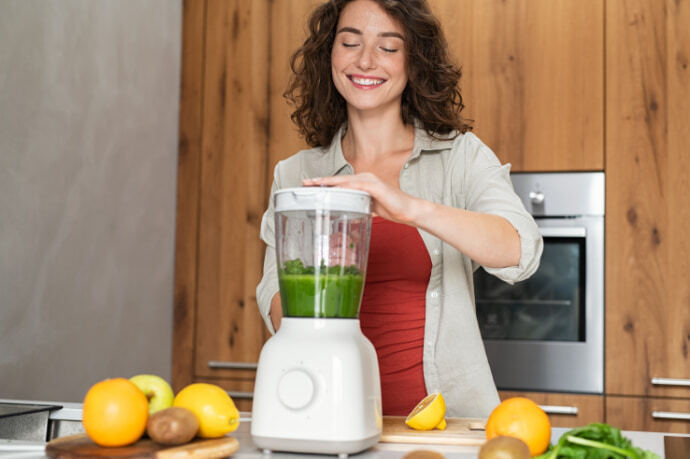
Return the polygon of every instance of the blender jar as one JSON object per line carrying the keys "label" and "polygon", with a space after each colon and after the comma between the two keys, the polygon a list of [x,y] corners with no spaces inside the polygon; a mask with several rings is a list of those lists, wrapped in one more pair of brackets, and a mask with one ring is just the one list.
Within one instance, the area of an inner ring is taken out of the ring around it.
{"label": "blender jar", "polygon": [[340,188],[316,187],[281,189],[274,194],[277,261],[283,317],[357,318],[363,290],[368,254],[371,225],[370,195],[365,192]]}

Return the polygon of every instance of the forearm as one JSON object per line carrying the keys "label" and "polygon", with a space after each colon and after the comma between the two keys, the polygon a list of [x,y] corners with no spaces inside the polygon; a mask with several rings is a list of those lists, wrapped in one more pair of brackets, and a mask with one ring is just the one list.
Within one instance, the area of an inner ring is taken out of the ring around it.
{"label": "forearm", "polygon": [[281,322],[282,318],[282,304],[280,294],[276,293],[273,297],[271,301],[270,308],[270,313],[269,313],[271,321],[276,332],[277,332],[280,327]]}
{"label": "forearm", "polygon": [[405,218],[407,223],[420,228],[441,239],[481,265],[498,268],[518,265],[520,258],[521,252],[519,235],[513,226],[504,218],[499,216],[450,207],[424,200],[415,198],[409,208],[409,213]]}

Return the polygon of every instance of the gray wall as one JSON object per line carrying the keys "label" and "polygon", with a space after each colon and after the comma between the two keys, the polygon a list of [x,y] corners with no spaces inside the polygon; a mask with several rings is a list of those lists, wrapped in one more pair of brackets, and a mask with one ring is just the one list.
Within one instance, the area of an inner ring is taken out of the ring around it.
{"label": "gray wall", "polygon": [[102,379],[148,372],[170,378],[171,354],[177,136],[181,32],[181,0],[1,0],[0,5],[0,398],[65,401],[81,401],[89,386]]}

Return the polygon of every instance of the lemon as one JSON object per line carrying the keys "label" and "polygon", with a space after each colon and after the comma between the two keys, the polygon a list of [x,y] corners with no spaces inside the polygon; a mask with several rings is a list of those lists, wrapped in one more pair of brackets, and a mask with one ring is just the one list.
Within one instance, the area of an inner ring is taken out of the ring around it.
{"label": "lemon", "polygon": [[436,428],[440,430],[445,430],[446,426],[445,414],[446,408],[444,400],[441,393],[437,392],[428,395],[421,401],[417,405],[406,418],[405,423],[410,427],[417,430],[430,430]]}
{"label": "lemon", "polygon": [[239,412],[230,396],[220,386],[204,383],[195,383],[187,386],[180,391],[174,399],[173,406],[187,408],[195,414],[199,421],[199,429],[198,436],[205,438],[218,438],[236,430],[240,423]]}

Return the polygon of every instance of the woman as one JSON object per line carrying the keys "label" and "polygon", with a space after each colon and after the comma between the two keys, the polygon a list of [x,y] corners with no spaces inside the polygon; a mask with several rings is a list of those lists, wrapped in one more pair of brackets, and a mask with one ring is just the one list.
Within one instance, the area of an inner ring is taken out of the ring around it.
{"label": "woman", "polygon": [[[362,331],[375,345],[379,359],[384,415],[406,415],[425,394],[438,391],[444,395],[449,416],[486,417],[499,402],[475,315],[472,274],[478,266],[510,283],[529,277],[537,269],[543,245],[537,227],[512,189],[508,166],[501,166],[494,154],[474,135],[460,116],[462,101],[457,85],[461,72],[449,60],[446,43],[439,25],[424,0],[332,0],[316,8],[309,21],[309,36],[292,58],[293,76],[285,97],[297,107],[292,117],[312,149],[302,151],[276,165],[272,192],[285,187],[327,185],[358,189],[370,193],[373,199],[373,219],[369,261],[360,315]],[[262,280],[257,289],[257,301],[270,330],[278,329],[282,315],[275,262],[273,212],[271,204],[262,220],[261,237],[268,244]]]}

